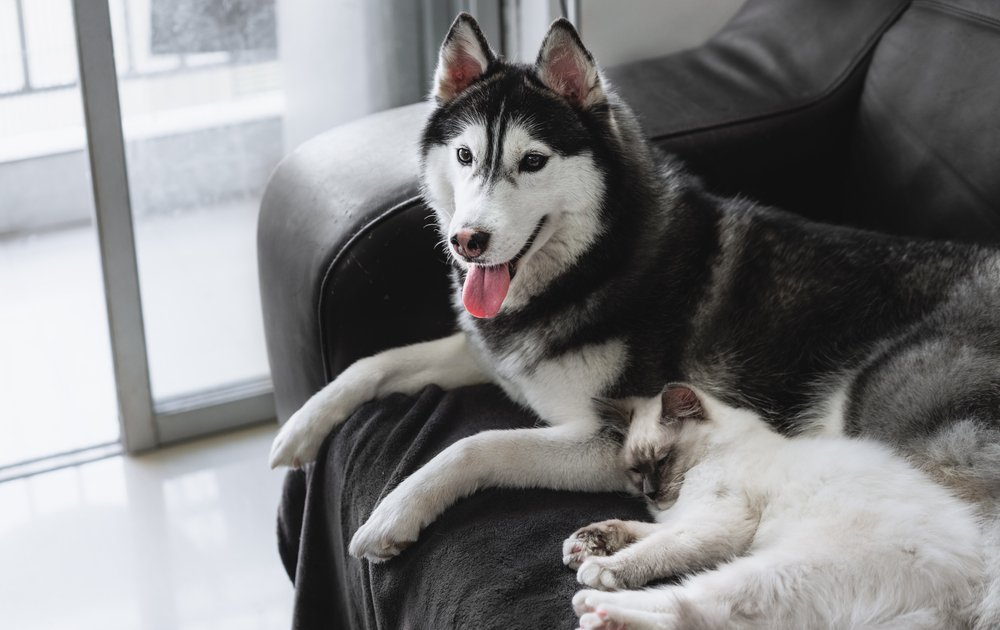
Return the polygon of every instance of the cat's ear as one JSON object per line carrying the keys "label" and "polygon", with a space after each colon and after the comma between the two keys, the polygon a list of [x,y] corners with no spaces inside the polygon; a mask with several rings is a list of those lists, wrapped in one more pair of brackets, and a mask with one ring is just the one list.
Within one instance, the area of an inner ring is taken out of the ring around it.
{"label": "cat's ear", "polygon": [[602,423],[602,427],[610,437],[619,443],[623,443],[634,415],[634,406],[627,400],[604,398],[592,398],[593,404],[596,412]]}
{"label": "cat's ear", "polygon": [[700,421],[706,419],[705,410],[697,393],[689,386],[682,384],[668,384],[661,395],[662,406],[661,417],[664,421],[682,421],[693,420]]}
{"label": "cat's ear", "polygon": [[552,24],[542,44],[536,63],[536,73],[540,80],[548,87],[582,109],[587,109],[605,100],[605,91],[598,68],[590,52],[584,47],[576,30],[568,20],[560,18]]}
{"label": "cat's ear", "polygon": [[489,65],[497,59],[475,19],[467,13],[462,12],[456,18],[443,42],[439,55],[438,65],[435,73],[433,95],[441,105],[449,102],[469,87],[472,83],[486,72]]}

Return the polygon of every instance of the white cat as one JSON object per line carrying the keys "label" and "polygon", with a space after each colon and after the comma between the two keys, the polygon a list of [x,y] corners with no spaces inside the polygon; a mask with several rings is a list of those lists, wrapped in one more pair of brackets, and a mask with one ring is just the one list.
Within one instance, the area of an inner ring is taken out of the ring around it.
{"label": "white cat", "polygon": [[883,446],[869,441],[832,437],[783,438],[752,412],[735,409],[687,385],[670,385],[659,398],[626,402],[618,407],[628,425],[621,459],[635,488],[647,497],[657,523],[606,521],[580,529],[564,542],[564,563],[578,570],[578,581],[595,589],[635,589],[657,578],[685,575],[677,584],[640,590],[580,590],[572,600],[582,628],[752,628],[757,629],[900,628],[966,628],[983,579],[979,532],[970,508]]}

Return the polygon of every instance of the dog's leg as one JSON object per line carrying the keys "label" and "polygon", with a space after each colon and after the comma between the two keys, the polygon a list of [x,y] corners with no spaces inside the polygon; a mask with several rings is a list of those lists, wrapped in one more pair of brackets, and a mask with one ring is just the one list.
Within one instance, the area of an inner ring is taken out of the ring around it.
{"label": "dog's leg", "polygon": [[626,482],[617,465],[617,445],[596,435],[589,421],[540,428],[486,431],[455,442],[402,482],[379,503],[365,523],[356,531],[349,547],[350,554],[374,561],[388,560],[416,540],[421,530],[457,500],[485,487],[526,488],[535,487],[583,491],[608,491],[625,489]]}
{"label": "dog's leg", "polygon": [[442,339],[388,350],[357,361],[345,370],[332,382],[311,397],[282,427],[272,445],[270,463],[272,467],[283,466],[297,467],[314,460],[323,440],[330,431],[342,422],[360,405],[370,400],[393,393],[414,393],[432,383],[446,389],[491,381],[489,377],[477,364],[465,334],[459,333]]}

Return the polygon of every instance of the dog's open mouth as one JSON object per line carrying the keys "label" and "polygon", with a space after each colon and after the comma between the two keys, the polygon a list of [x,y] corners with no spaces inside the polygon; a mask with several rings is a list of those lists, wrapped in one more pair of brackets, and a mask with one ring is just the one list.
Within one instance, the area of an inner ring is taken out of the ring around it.
{"label": "dog's open mouth", "polygon": [[517,264],[530,249],[547,220],[547,215],[541,218],[531,235],[517,255],[507,262],[495,265],[481,265],[471,264],[468,268],[463,289],[463,303],[470,314],[478,318],[492,318],[498,313],[507,294],[510,283],[517,271]]}

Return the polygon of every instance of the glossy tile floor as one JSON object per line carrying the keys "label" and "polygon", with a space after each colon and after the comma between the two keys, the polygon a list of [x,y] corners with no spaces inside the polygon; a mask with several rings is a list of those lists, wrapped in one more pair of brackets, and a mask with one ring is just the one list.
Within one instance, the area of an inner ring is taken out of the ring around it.
{"label": "glossy tile floor", "polygon": [[266,456],[277,426],[267,425],[166,449],[136,458],[119,457],[0,484],[0,627],[21,630],[175,630],[276,629],[289,627],[293,591],[278,558],[275,534],[275,514],[284,472],[268,470]]}

